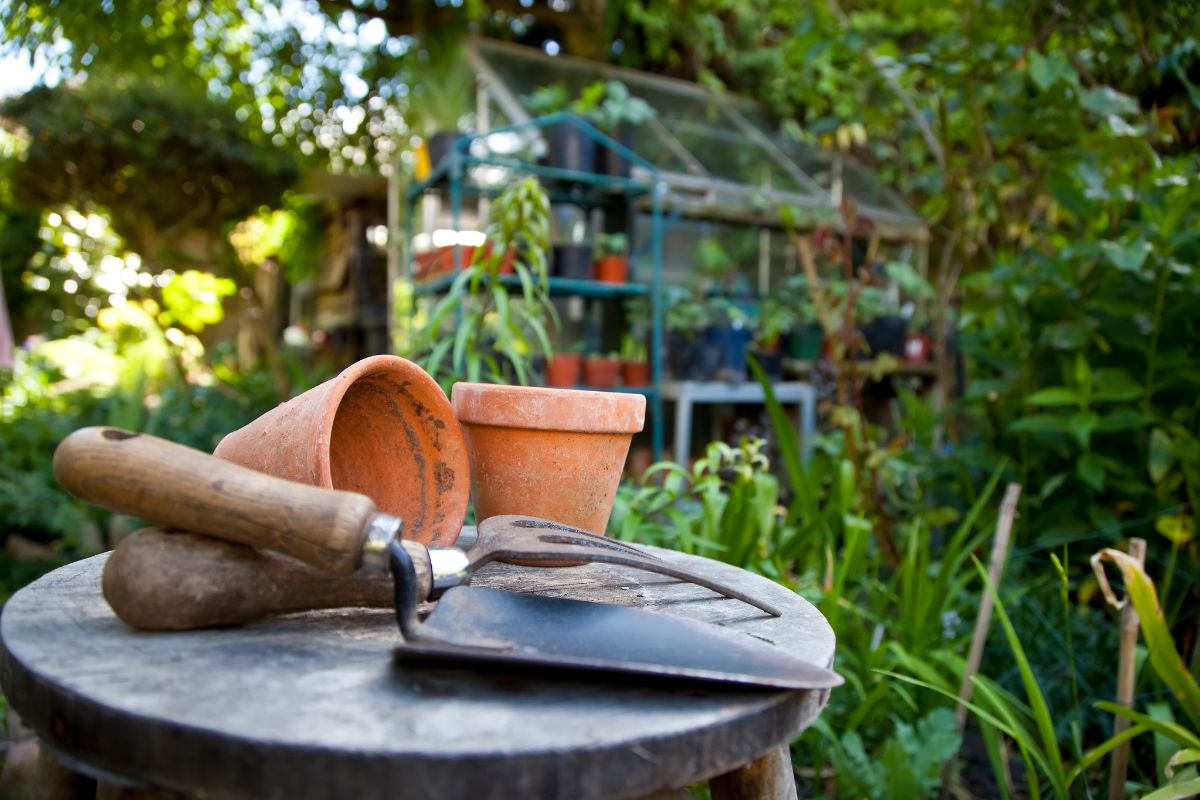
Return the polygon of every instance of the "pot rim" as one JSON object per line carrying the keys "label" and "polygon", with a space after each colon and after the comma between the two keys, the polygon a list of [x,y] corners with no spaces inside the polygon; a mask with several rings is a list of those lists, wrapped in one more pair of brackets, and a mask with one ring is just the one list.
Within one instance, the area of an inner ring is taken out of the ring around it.
{"label": "pot rim", "polygon": [[[421,388],[426,403],[440,406],[436,399],[440,396],[449,405],[439,385],[428,373],[417,364],[402,357],[388,354],[381,354],[364,358],[352,364],[329,381],[332,385],[325,398],[320,430],[320,445],[316,453],[318,467],[324,487],[332,487],[331,449],[334,423],[346,394],[356,383],[374,376],[392,376],[399,381]],[[422,532],[423,540],[451,543],[456,537],[469,502],[469,479],[455,482],[455,490],[444,495],[432,494],[434,505],[447,509],[446,520],[441,526],[432,526]],[[466,478],[469,474],[469,462],[465,441],[460,430],[447,428],[446,433],[455,440],[443,453],[443,457],[449,462],[456,473]],[[429,409],[431,413],[449,423],[444,407]]]}
{"label": "pot rim", "polygon": [[459,382],[453,385],[451,392],[451,404],[460,423],[525,429],[604,434],[634,434],[644,429],[646,398],[643,394],[546,387],[515,386]]}

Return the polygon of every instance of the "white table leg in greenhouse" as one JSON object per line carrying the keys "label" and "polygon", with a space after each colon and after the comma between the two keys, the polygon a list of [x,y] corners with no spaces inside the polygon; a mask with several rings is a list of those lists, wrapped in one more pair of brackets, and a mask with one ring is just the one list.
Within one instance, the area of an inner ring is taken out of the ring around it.
{"label": "white table leg in greenhouse", "polygon": [[[677,462],[686,463],[690,455],[690,446],[693,406],[699,404],[764,403],[765,397],[761,385],[756,382],[730,383],[718,381],[676,381],[663,384],[662,395],[665,399],[675,401],[676,407],[674,448]],[[780,403],[787,405],[797,404],[796,421],[803,457],[807,458],[816,426],[816,394],[812,385],[804,382],[780,382],[772,385],[773,392]]]}

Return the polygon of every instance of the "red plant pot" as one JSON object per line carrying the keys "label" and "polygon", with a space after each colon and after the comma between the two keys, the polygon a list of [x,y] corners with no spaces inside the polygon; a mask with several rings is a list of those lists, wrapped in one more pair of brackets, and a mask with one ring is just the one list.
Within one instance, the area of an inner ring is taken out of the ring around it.
{"label": "red plant pot", "polygon": [[622,284],[627,281],[629,265],[628,257],[623,256],[605,256],[594,261],[593,268],[593,274],[596,281],[608,283]]}
{"label": "red plant pot", "polygon": [[644,387],[649,385],[651,376],[650,362],[646,361],[626,361],[621,363],[621,375],[622,383],[627,387]]}
{"label": "red plant pot", "polygon": [[[451,272],[454,268],[454,256],[455,246],[442,246],[431,250],[415,254],[414,259],[414,278],[420,280]],[[475,248],[471,246],[459,246],[461,253],[461,269],[472,263]]]}
{"label": "red plant pot", "polygon": [[583,360],[582,355],[570,353],[555,354],[547,363],[546,372],[546,385],[552,387],[573,388],[579,384]]}
{"label": "red plant pot", "polygon": [[929,334],[919,333],[909,333],[906,337],[904,347],[904,356],[906,362],[914,364],[926,363],[930,359],[931,349],[931,340]]}
{"label": "red plant pot", "polygon": [[586,385],[595,388],[615,388],[620,372],[620,361],[615,359],[601,358],[590,358],[583,361],[583,380]]}

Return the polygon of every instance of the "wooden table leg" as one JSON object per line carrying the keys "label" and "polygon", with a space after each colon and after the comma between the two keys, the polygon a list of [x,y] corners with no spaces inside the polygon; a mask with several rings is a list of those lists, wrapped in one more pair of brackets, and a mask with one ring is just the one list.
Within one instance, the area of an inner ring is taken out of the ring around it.
{"label": "wooden table leg", "polygon": [[36,740],[30,739],[14,743],[8,750],[3,771],[0,775],[0,796],[9,800],[92,800],[95,792],[95,782],[89,778],[73,771],[62,765]]}
{"label": "wooden table leg", "polygon": [[798,795],[788,743],[784,743],[758,759],[744,766],[714,778],[710,782],[712,800],[797,800]]}

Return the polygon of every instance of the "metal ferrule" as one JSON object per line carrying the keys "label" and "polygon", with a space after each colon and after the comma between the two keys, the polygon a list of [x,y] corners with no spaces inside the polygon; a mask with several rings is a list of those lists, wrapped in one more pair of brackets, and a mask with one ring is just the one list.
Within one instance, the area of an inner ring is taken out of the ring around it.
{"label": "metal ferrule", "polygon": [[465,551],[456,547],[444,547],[430,546],[428,551],[432,572],[432,580],[431,599],[437,599],[449,588],[470,583],[470,563]]}
{"label": "metal ferrule", "polygon": [[368,531],[362,547],[361,566],[366,569],[388,572],[388,547],[392,540],[401,538],[403,529],[403,523],[401,518],[389,514],[378,512],[373,517],[368,526]]}

